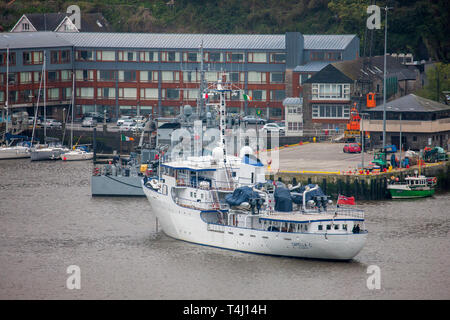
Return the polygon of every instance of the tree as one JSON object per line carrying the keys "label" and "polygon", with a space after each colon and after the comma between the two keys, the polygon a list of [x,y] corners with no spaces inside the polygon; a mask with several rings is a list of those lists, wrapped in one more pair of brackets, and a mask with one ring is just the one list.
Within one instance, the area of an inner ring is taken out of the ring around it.
{"label": "tree", "polygon": [[437,63],[432,67],[426,71],[426,84],[421,90],[417,91],[417,94],[425,98],[441,102],[446,102],[445,94],[444,96],[443,91],[450,91],[450,64]]}

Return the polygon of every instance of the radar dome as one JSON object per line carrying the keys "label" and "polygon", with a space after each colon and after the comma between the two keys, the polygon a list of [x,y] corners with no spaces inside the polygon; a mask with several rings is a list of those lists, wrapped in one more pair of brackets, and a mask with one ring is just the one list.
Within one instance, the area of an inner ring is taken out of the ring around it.
{"label": "radar dome", "polygon": [[185,105],[183,109],[183,112],[185,116],[190,116],[192,113],[192,107],[189,105]]}
{"label": "radar dome", "polygon": [[223,149],[219,147],[215,147],[212,152],[212,155],[213,159],[218,160],[223,160]]}
{"label": "radar dome", "polygon": [[243,158],[245,154],[246,155],[253,155],[253,151],[251,147],[249,146],[243,146],[245,147],[241,148],[240,153],[240,158]]}

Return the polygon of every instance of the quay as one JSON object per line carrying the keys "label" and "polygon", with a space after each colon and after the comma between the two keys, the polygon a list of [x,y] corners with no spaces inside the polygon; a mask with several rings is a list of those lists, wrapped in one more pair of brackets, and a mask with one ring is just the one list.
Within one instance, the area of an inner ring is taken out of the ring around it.
{"label": "quay", "polygon": [[[360,174],[357,169],[361,162],[362,157],[360,153],[353,154],[343,153],[342,149],[344,144],[338,143],[307,143],[300,145],[293,145],[279,148],[278,152],[279,164],[277,168],[266,167],[266,179],[281,181],[287,184],[295,185],[299,183],[306,184],[317,184],[328,194],[335,198],[340,194],[348,196],[354,196],[358,200],[378,200],[389,199],[389,194],[386,189],[388,181],[392,177],[401,179],[404,177],[414,175],[419,169],[418,164],[409,168],[395,169],[385,172],[366,174]],[[434,163],[427,163],[421,166],[420,173],[424,175],[437,177],[437,190],[450,190],[450,161]],[[364,154],[365,165],[369,163],[374,155],[370,152]],[[270,159],[270,155],[267,153],[262,156],[265,160]]]}

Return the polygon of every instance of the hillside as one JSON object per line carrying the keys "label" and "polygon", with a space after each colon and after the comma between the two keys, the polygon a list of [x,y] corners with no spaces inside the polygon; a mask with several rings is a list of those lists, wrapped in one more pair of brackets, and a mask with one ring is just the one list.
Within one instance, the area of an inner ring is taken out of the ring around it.
{"label": "hillside", "polygon": [[[358,34],[361,40],[361,54],[370,51],[370,41],[365,43],[364,38],[371,39],[371,34],[365,35],[366,9],[372,0],[299,0],[295,1],[287,0],[174,0],[172,6],[170,0],[109,0],[75,1],[53,0],[44,1],[28,0],[13,0],[0,5],[0,23],[5,30],[10,30],[23,13],[40,12],[64,12],[69,5],[76,4],[80,6],[82,12],[101,12],[111,24],[115,31],[122,32],[243,33],[283,33],[287,31],[297,31],[307,34],[328,34],[333,33]],[[388,1],[388,5],[394,8],[389,14],[388,20],[389,28],[389,37],[388,52],[411,52],[419,59],[431,58],[449,63],[450,58],[449,29],[448,25],[450,8],[450,2],[432,0],[404,1]],[[384,29],[373,32],[372,54],[382,54],[383,50]],[[377,1],[377,5],[384,6],[386,1]]]}

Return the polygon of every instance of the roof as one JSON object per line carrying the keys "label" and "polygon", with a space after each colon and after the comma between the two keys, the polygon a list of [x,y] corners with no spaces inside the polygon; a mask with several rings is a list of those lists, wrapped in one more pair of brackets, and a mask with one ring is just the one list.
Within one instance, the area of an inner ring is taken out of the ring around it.
{"label": "roof", "polygon": [[303,103],[303,98],[295,97],[288,97],[284,99],[282,104],[284,105],[282,106],[295,106],[302,105]]}
{"label": "roof", "polygon": [[284,50],[284,35],[266,35],[244,34],[235,35],[227,34],[169,34],[147,33],[65,33],[60,35],[67,40],[72,42],[75,46],[84,47],[147,48],[162,48],[175,49],[198,48],[203,42],[203,48],[208,49],[263,49]]}
{"label": "roof", "polygon": [[331,62],[327,61],[310,61],[304,65],[300,65],[294,68],[293,71],[296,72],[317,72],[321,70]]}
{"label": "roof", "polygon": [[[332,63],[332,65],[353,80],[357,80],[362,77],[366,79],[383,78],[384,68],[384,56],[376,56],[369,58],[365,58],[361,57],[355,60],[343,61]],[[398,80],[416,80],[416,72],[402,64],[395,58],[391,56],[386,56],[386,64],[387,75],[390,77],[396,76]]]}
{"label": "roof", "polygon": [[353,83],[353,80],[347,76],[331,64],[329,64],[319,72],[315,74],[310,78],[303,83]]}
{"label": "roof", "polygon": [[38,31],[53,31],[58,27],[61,22],[67,15],[66,13],[33,13],[29,14],[24,14],[36,29]]}
{"label": "roof", "polygon": [[[37,31],[54,31],[60,24],[65,17],[70,15],[67,13],[33,13],[29,14],[24,14],[33,25]],[[78,30],[81,32],[107,32],[111,31],[108,23],[101,13],[82,13],[81,16],[81,28]]]}
{"label": "roof", "polygon": [[11,33],[0,33],[0,49],[9,47],[11,49],[41,48],[54,47],[59,47],[72,46],[71,42],[60,37],[60,33],[50,32],[23,32]]}
{"label": "roof", "polygon": [[343,50],[349,45],[351,41],[358,36],[354,35],[304,35],[304,50]]}
{"label": "roof", "polygon": [[[432,112],[450,110],[450,106],[439,102],[420,97],[416,95],[412,94],[407,95],[402,97],[391,101],[386,103],[386,111],[393,112]],[[379,105],[374,108],[368,109],[367,112],[379,111],[383,111],[383,105]]]}
{"label": "roof", "polygon": [[[127,33],[93,32],[59,32],[55,33],[58,37],[46,35],[46,32],[35,32],[35,37],[38,38],[34,47],[45,47],[54,46],[53,44],[57,38],[69,43],[74,46],[78,47],[119,48],[153,48],[182,49],[196,49],[203,43],[204,49],[223,49],[244,50],[248,49],[261,50],[285,50],[285,34],[195,34]],[[343,36],[337,35],[327,35],[326,37],[320,36],[304,36],[305,40],[305,51],[312,48],[327,49],[341,49],[346,41],[339,40]],[[16,33],[9,33],[11,42],[9,48],[31,47],[20,38],[20,32]],[[344,36],[345,39],[357,36]],[[84,28],[85,19],[80,26]],[[7,43],[1,46],[6,47]]]}

